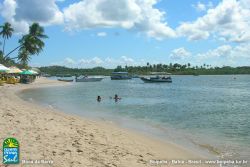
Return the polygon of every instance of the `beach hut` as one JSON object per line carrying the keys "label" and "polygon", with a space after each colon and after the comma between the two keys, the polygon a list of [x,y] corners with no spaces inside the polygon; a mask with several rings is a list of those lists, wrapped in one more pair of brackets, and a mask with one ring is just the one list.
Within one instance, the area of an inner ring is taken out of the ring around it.
{"label": "beach hut", "polygon": [[20,82],[23,83],[29,83],[34,81],[36,77],[36,76],[38,73],[31,70],[24,70],[20,73],[19,73],[21,76]]}
{"label": "beach hut", "polygon": [[10,70],[10,69],[1,64],[0,65],[0,72],[4,73]]}
{"label": "beach hut", "polygon": [[8,74],[19,74],[23,71],[18,68],[13,66],[13,67],[8,68],[11,70],[7,71]]}
{"label": "beach hut", "polygon": [[18,74],[23,75],[34,75],[34,72],[33,72],[29,70],[24,70]]}
{"label": "beach hut", "polygon": [[20,81],[20,77],[18,76],[20,72],[23,72],[21,70],[16,67],[13,66],[8,68],[11,69],[6,72],[8,75],[7,74],[7,79],[6,83],[13,84],[15,84],[19,82]]}
{"label": "beach hut", "polygon": [[0,65],[0,86],[4,84],[3,83],[5,80],[6,78],[1,74],[5,74],[7,71],[11,70],[10,69],[1,64]]}
{"label": "beach hut", "polygon": [[39,68],[32,67],[34,68],[31,68],[31,70],[37,72],[39,75],[41,72]]}
{"label": "beach hut", "polygon": [[34,74],[32,75],[38,75],[38,72],[37,72],[33,70],[28,70]]}

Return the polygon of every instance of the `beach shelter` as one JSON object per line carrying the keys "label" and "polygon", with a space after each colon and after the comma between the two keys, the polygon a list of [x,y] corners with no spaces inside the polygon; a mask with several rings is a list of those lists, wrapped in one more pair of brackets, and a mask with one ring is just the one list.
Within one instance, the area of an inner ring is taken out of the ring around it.
{"label": "beach shelter", "polygon": [[25,70],[21,72],[18,74],[25,75],[36,75],[31,71],[29,70]]}
{"label": "beach shelter", "polygon": [[38,68],[33,67],[32,69],[31,67],[31,70],[37,72],[38,74],[41,73],[40,69]]}
{"label": "beach shelter", "polygon": [[8,68],[11,70],[7,71],[7,73],[12,74],[18,74],[22,72],[23,71],[18,68],[13,66],[13,67]]}
{"label": "beach shelter", "polygon": [[28,70],[31,72],[35,75],[36,75],[38,74],[39,73],[33,70]]}
{"label": "beach shelter", "polygon": [[6,72],[10,70],[10,69],[1,64],[0,65],[0,72]]}

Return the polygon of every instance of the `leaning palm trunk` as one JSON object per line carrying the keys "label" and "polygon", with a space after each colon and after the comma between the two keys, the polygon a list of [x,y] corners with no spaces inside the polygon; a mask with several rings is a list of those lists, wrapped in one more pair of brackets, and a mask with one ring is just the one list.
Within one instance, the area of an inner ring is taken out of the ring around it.
{"label": "leaning palm trunk", "polygon": [[3,56],[5,52],[5,46],[6,38],[5,36],[3,43]]}
{"label": "leaning palm trunk", "polygon": [[21,47],[23,45],[19,45],[19,46],[15,48],[11,51],[5,56],[4,57],[5,60],[8,56],[9,58],[9,55]]}

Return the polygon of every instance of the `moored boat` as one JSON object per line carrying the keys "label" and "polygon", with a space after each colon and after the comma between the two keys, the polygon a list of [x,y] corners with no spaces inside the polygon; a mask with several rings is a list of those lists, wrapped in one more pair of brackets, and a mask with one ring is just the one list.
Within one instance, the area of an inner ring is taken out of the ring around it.
{"label": "moored boat", "polygon": [[132,79],[132,77],[128,75],[128,72],[113,72],[111,78],[111,80],[125,80]]}
{"label": "moored boat", "polygon": [[144,77],[139,78],[146,83],[171,83],[172,82],[172,78],[169,76],[157,76],[155,77],[148,77],[150,78]]}
{"label": "moored boat", "polygon": [[104,78],[102,77],[95,77],[81,76],[82,77],[77,78],[79,77],[76,77],[76,82],[97,82],[102,80]]}
{"label": "moored boat", "polygon": [[73,79],[57,79],[58,81],[69,82],[73,82]]}

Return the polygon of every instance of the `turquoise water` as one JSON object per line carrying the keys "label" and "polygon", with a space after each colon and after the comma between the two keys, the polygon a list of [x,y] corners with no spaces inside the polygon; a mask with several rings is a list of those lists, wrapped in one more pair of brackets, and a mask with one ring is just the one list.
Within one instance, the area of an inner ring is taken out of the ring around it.
{"label": "turquoise water", "polygon": [[[60,109],[66,112],[81,115],[81,116],[109,120],[128,128],[130,128],[178,143],[208,152],[220,157],[230,159],[234,158],[249,159],[250,153],[250,75],[238,75],[236,76],[228,75],[226,76],[173,76],[173,83],[143,83],[140,79],[136,79],[124,81],[111,81],[110,78],[105,78],[102,82],[88,83],[74,83],[65,87],[59,87],[41,88],[23,92],[20,96],[27,100],[31,100]],[[113,94],[118,94],[123,100],[116,102],[108,97],[115,95]],[[96,100],[97,95],[102,96],[102,100],[99,104]],[[216,155],[216,151],[221,154]]]}

